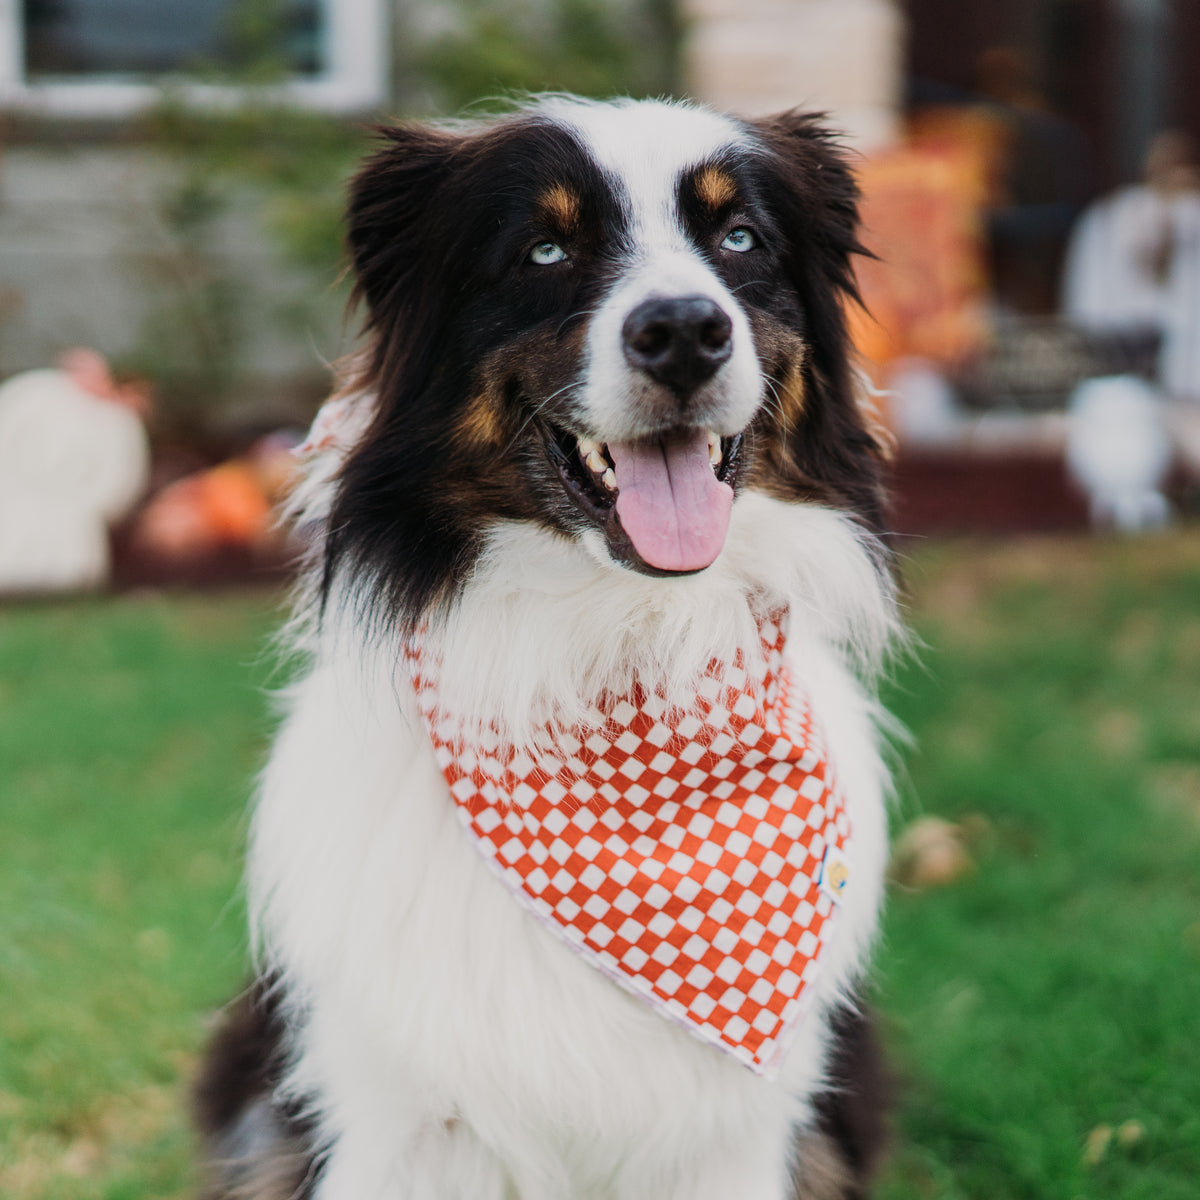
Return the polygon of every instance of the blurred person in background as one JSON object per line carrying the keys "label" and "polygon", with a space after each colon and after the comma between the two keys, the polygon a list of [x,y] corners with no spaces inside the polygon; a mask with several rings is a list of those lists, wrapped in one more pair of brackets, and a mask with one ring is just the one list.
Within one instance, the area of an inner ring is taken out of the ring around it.
{"label": "blurred person in background", "polygon": [[1192,136],[1173,129],[1156,135],[1146,155],[1143,180],[1100,199],[1085,212],[1072,235],[1064,278],[1064,312],[1067,319],[1112,348],[1129,362],[1147,358],[1167,404],[1167,418],[1178,450],[1191,469],[1200,471],[1200,154]]}

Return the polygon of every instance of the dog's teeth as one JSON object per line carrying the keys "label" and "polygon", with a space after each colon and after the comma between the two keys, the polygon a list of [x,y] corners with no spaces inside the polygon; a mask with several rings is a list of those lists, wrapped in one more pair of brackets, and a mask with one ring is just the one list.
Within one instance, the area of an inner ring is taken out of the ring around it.
{"label": "dog's teeth", "polygon": [[710,465],[717,467],[721,464],[722,457],[721,440],[719,435],[712,431],[709,431],[708,436]]}
{"label": "dog's teeth", "polygon": [[612,468],[608,468],[603,472],[602,481],[605,487],[609,490],[616,490],[616,484],[615,473]]}
{"label": "dog's teeth", "polygon": [[608,466],[598,447],[589,452],[586,456],[586,463],[590,470],[596,473],[603,473]]}
{"label": "dog's teeth", "polygon": [[600,449],[600,444],[593,439],[581,438],[578,442],[578,448],[581,458],[587,460],[593,453],[597,453]]}

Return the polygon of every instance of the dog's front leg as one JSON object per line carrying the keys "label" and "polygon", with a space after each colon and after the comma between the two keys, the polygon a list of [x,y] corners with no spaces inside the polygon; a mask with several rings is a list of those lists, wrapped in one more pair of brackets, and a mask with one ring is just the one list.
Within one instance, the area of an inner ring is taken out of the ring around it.
{"label": "dog's front leg", "polygon": [[748,1159],[740,1161],[727,1161],[722,1164],[713,1164],[713,1169],[699,1172],[670,1194],[670,1200],[791,1200],[786,1167],[783,1163],[755,1161]]}
{"label": "dog's front leg", "polygon": [[[703,1168],[682,1173],[672,1189],[654,1193],[653,1200],[791,1200],[786,1164],[782,1162],[754,1160],[747,1156],[741,1158],[710,1162]],[[651,1194],[638,1192],[638,1200],[652,1200]]]}
{"label": "dog's front leg", "polygon": [[470,1130],[450,1122],[402,1139],[382,1124],[343,1135],[334,1143],[315,1191],[315,1200],[510,1200],[516,1192],[503,1166]]}
{"label": "dog's front leg", "polygon": [[652,1166],[644,1161],[625,1172],[615,1192],[616,1200],[793,1200],[790,1125],[772,1123],[750,1131],[743,1125],[736,1136],[730,1130],[720,1137],[708,1139],[707,1145],[676,1146],[674,1162],[661,1160]]}

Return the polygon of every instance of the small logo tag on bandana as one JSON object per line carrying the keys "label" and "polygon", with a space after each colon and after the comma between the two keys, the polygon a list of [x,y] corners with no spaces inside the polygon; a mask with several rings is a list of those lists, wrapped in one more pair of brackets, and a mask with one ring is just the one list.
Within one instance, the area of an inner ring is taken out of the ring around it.
{"label": "small logo tag on bandana", "polygon": [[819,883],[822,890],[835,904],[841,901],[848,888],[851,872],[849,860],[836,846],[831,845],[827,850],[819,875]]}
{"label": "small logo tag on bandana", "polygon": [[759,622],[764,660],[753,670],[742,661],[709,663],[690,712],[669,708],[660,697],[640,691],[599,704],[584,727],[543,731],[536,752],[502,746],[494,730],[467,729],[438,706],[437,664],[415,637],[407,650],[418,702],[460,818],[488,862],[517,899],[593,965],[663,1014],[763,1075],[775,1074],[803,1013],[836,910],[850,885],[849,823],[807,701],[795,689],[783,660],[784,616]]}

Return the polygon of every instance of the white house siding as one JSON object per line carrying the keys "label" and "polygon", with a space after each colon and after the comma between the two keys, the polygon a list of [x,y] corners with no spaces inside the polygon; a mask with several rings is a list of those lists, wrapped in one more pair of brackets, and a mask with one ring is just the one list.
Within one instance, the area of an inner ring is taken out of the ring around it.
{"label": "white house siding", "polygon": [[681,0],[690,28],[685,47],[685,70],[692,93],[716,106],[749,115],[760,115],[797,106],[828,111],[856,148],[868,152],[894,139],[901,95],[904,45],[904,19],[895,0]]}
{"label": "white house siding", "polygon": [[[111,147],[60,149],[19,146],[0,155],[0,375],[49,364],[63,348],[88,344],[119,361],[143,357],[149,330],[157,317],[184,309],[196,278],[181,267],[181,246],[164,217],[164,199],[171,190],[170,167],[146,151]],[[234,356],[238,373],[278,390],[298,378],[320,375],[322,358],[334,358],[342,351],[341,300],[325,281],[288,269],[260,224],[253,197],[236,198],[208,230],[206,251],[211,267],[234,286],[240,347]],[[296,299],[297,288],[313,314],[304,328],[288,328],[280,318],[282,308]]]}

